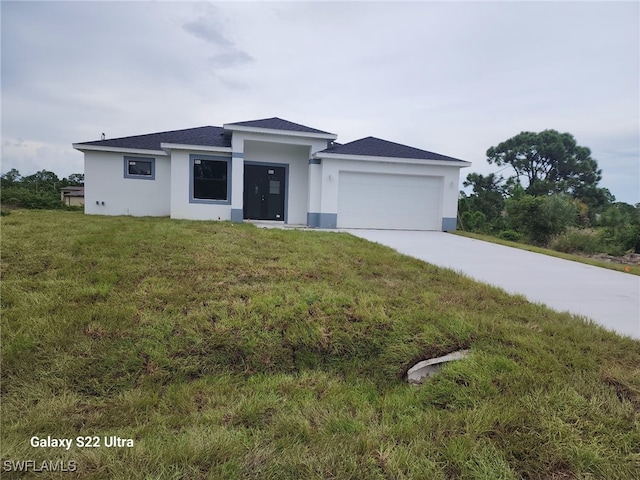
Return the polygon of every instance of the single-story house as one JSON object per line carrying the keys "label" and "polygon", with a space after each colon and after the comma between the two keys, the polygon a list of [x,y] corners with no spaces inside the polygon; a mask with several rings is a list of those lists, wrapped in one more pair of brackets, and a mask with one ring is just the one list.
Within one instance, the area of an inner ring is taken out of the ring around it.
{"label": "single-story house", "polygon": [[74,148],[84,153],[85,214],[149,216],[168,216],[179,219],[244,221],[248,220],[268,220],[318,228],[358,228],[436,230],[454,230],[456,226],[459,177],[460,168],[470,166],[469,162],[369,136],[343,145],[336,143],[338,135],[277,118],[223,124],[223,127],[209,126],[73,144]]}
{"label": "single-story house", "polygon": [[70,186],[61,188],[61,200],[65,205],[70,206],[80,206],[84,205],[84,187],[80,186]]}

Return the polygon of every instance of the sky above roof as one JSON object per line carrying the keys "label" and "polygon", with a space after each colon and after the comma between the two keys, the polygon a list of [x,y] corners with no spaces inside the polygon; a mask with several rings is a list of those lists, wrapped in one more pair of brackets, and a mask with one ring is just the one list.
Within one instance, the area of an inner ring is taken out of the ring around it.
{"label": "sky above roof", "polygon": [[228,2],[15,2],[1,1],[2,174],[15,167],[25,176],[43,168],[62,176],[83,171],[83,154],[71,148],[72,143],[126,136],[276,117],[338,134],[340,144],[371,136],[473,162],[472,166],[461,171],[461,182],[469,172],[489,173],[500,170],[486,162],[487,149],[523,131],[553,129],[574,134],[579,145],[589,147],[604,174],[600,186],[610,189],[620,202],[640,202],[640,5],[636,2]]}

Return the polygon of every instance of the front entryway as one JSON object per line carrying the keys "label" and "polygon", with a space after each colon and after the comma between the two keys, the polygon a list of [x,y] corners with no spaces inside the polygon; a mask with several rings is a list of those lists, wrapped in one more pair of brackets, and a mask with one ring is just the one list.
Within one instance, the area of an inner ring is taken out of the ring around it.
{"label": "front entryway", "polygon": [[264,165],[244,165],[244,198],[243,219],[285,221],[285,187],[286,172],[284,167],[279,167]]}

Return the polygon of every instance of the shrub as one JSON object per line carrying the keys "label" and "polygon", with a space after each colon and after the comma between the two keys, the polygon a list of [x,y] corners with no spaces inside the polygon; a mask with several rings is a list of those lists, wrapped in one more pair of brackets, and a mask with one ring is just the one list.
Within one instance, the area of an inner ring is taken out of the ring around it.
{"label": "shrub", "polygon": [[59,194],[54,190],[47,190],[35,191],[23,186],[9,186],[3,187],[0,193],[0,199],[3,204],[18,207],[32,209],[62,209],[64,205],[60,198]]}
{"label": "shrub", "polygon": [[473,212],[467,211],[462,214],[462,224],[465,230],[475,232],[485,232],[487,224],[487,219],[484,213],[477,211]]}
{"label": "shrub", "polygon": [[613,228],[606,228],[604,232],[604,251],[611,255],[623,255],[631,250],[634,251],[640,250],[640,225],[628,224]]}
{"label": "shrub", "polygon": [[640,250],[640,209],[628,204],[618,202],[608,207],[602,214],[598,220],[598,224],[603,227],[604,231],[603,236],[606,253],[613,255],[622,255],[631,250],[637,251]]}
{"label": "shrub", "polygon": [[498,237],[505,240],[517,242],[521,242],[524,238],[522,234],[514,230],[507,230],[499,232]]}
{"label": "shrub", "polygon": [[534,244],[543,245],[547,243],[552,236],[563,232],[575,222],[577,209],[572,201],[561,195],[552,195],[548,197],[536,197],[529,195],[525,195],[518,198],[512,198],[506,201],[506,210],[511,228],[526,235]]}
{"label": "shrub", "polygon": [[568,253],[580,252],[589,254],[601,252],[603,247],[601,238],[595,230],[585,229],[580,229],[571,227],[563,233],[554,237],[550,242],[549,247],[557,251]]}

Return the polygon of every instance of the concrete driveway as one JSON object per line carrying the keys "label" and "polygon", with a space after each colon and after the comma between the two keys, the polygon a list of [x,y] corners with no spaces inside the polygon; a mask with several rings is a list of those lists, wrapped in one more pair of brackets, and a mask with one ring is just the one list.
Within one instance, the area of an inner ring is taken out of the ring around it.
{"label": "concrete driveway", "polygon": [[425,261],[432,264],[453,269],[482,282],[497,286],[511,293],[521,294],[533,302],[545,304],[559,311],[566,311],[587,317],[599,324],[622,335],[640,339],[640,277],[624,273],[499,245],[440,232],[397,231],[348,229],[342,230],[359,237],[388,246],[402,253]]}

